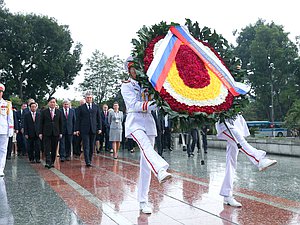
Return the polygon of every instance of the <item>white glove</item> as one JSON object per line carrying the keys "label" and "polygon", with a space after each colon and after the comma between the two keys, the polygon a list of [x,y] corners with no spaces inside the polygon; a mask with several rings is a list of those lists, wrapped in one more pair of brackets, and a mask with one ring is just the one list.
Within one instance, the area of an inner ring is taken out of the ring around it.
{"label": "white glove", "polygon": [[8,137],[12,137],[14,132],[14,129],[9,129],[8,133]]}
{"label": "white glove", "polygon": [[[154,102],[156,101],[150,101],[148,104],[148,111],[152,111],[157,109],[157,106]],[[154,103],[154,104],[153,105],[153,103]]]}

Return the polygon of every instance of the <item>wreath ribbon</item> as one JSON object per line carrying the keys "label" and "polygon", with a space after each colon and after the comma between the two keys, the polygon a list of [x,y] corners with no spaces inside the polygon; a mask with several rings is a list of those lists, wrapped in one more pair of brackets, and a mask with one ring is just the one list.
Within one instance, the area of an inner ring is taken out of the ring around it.
{"label": "wreath ribbon", "polygon": [[207,47],[200,42],[193,38],[186,29],[185,27],[181,26],[172,26],[163,40],[153,59],[147,71],[147,75],[150,82],[156,91],[160,92],[167,77],[173,63],[175,59],[177,53],[182,43],[186,45],[195,52],[204,63],[218,78],[229,91],[234,96],[244,95],[250,91],[250,87],[248,85],[238,82],[236,82],[228,70],[223,64],[217,56]]}

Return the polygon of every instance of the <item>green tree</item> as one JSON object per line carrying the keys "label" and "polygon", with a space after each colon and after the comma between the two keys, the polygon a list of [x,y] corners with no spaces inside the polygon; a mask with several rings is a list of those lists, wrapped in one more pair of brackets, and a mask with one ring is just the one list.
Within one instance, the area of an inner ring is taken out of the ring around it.
{"label": "green tree", "polygon": [[39,16],[32,14],[28,15],[16,14],[12,14],[4,10],[0,10],[0,81],[6,84],[7,92],[11,95],[17,95],[23,100],[31,97],[40,100],[45,97],[49,97],[53,95],[59,87],[67,88],[72,83],[82,66],[80,62],[81,49],[82,47],[80,43],[73,46],[73,41],[67,26],[58,24],[55,19],[44,16]]}
{"label": "green tree", "polygon": [[286,117],[285,120],[285,124],[286,124],[288,128],[295,128],[299,130],[300,128],[300,100],[296,100],[288,112]]}
{"label": "green tree", "polygon": [[[297,46],[287,37],[289,33],[285,32],[283,26],[277,25],[274,22],[268,23],[260,19],[253,25],[246,26],[239,34],[237,38],[237,46],[235,49],[236,54],[243,61],[243,68],[246,68],[248,73],[248,78],[254,91],[255,102],[250,105],[255,108],[257,119],[272,120],[271,115],[271,100],[273,94],[274,103],[275,120],[283,120],[287,112],[297,97],[299,89],[297,85],[297,80],[300,75],[299,66],[300,66]],[[273,93],[271,90],[273,86]]]}
{"label": "green tree", "polygon": [[88,59],[86,64],[87,68],[85,70],[85,77],[83,82],[79,84],[79,90],[83,92],[91,91],[95,97],[95,101],[99,104],[110,99],[114,98],[117,94],[121,84],[122,79],[126,78],[126,73],[122,72],[123,68],[123,64],[122,60],[120,60],[118,56],[108,57],[103,53],[98,50],[92,53],[92,57]]}

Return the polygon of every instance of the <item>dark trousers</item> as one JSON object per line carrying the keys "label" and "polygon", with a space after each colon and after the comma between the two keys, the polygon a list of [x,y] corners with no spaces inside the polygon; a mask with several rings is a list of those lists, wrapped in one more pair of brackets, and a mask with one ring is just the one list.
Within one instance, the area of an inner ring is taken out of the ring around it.
{"label": "dark trousers", "polygon": [[12,143],[13,137],[9,137],[9,139],[7,149],[7,154],[6,158],[9,159],[11,159],[11,155],[13,146],[13,141]]}
{"label": "dark trousers", "polygon": [[106,129],[103,129],[101,134],[100,135],[100,149],[98,149],[102,151],[103,149],[104,141],[105,143],[105,151],[109,151],[112,147],[110,142],[109,139],[109,128],[104,128]]}
{"label": "dark trousers", "polygon": [[83,144],[84,156],[86,165],[91,164],[93,153],[93,152],[95,145],[95,140],[96,134],[81,134]]}
{"label": "dark trousers", "polygon": [[192,152],[193,154],[196,144],[199,151],[200,149],[200,142],[198,129],[195,128],[191,130],[192,141],[191,146],[191,154]]}
{"label": "dark trousers", "polygon": [[202,133],[202,139],[204,151],[207,152],[207,135]]}
{"label": "dark trousers", "polygon": [[160,131],[159,133],[158,131],[157,136],[155,139],[157,150],[158,153],[161,157],[163,154],[163,135]]}
{"label": "dark trousers", "polygon": [[46,157],[46,164],[51,165],[53,165],[55,161],[56,157],[56,151],[59,139],[59,136],[43,136],[44,146],[45,153]]}
{"label": "dark trousers", "polygon": [[73,136],[73,154],[76,156],[80,156],[81,152],[81,144],[82,140],[81,136]]}
{"label": "dark trousers", "polygon": [[72,134],[63,134],[61,139],[60,142],[59,151],[60,159],[65,160],[66,158],[70,158],[71,152],[71,147],[73,136]]}
{"label": "dark trousers", "polygon": [[26,150],[26,139],[23,133],[19,132],[18,133],[16,138],[17,142],[18,152],[19,155],[23,154],[21,155],[26,155],[27,151]]}
{"label": "dark trousers", "polygon": [[129,151],[133,149],[134,147],[134,140],[131,138],[127,138],[127,148]]}
{"label": "dark trousers", "polygon": [[30,161],[39,161],[40,159],[40,140],[37,136],[35,137],[29,137],[28,140],[28,156]]}
{"label": "dark trousers", "polygon": [[163,144],[163,148],[166,149],[171,149],[171,129],[169,127],[165,127],[164,129],[163,140],[164,140]]}

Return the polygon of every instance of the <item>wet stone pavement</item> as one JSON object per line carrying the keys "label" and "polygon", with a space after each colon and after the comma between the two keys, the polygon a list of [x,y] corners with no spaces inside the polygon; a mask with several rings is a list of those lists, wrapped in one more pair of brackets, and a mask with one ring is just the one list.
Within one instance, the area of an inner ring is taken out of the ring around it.
{"label": "wet stone pavement", "polygon": [[89,225],[100,224],[108,225],[113,224],[130,225],[135,224],[144,225],[149,224],[157,225],[198,224],[219,225],[240,224],[267,225],[300,224],[300,162],[300,158],[273,155],[269,155],[278,161],[277,165],[263,172],[259,172],[242,153],[240,153],[235,181],[235,198],[243,204],[243,208],[234,208],[223,204],[223,199],[219,194],[225,170],[225,150],[209,149],[204,159],[205,164],[201,166],[201,157],[197,154],[192,158],[188,158],[186,152],[178,149],[164,152],[164,156],[169,165],[174,178],[161,185],[152,177],[151,188],[149,200],[154,212],[150,216],[140,213],[137,198],[137,185],[139,170],[139,151],[131,153],[126,150],[120,152],[119,159],[114,160],[110,154],[101,152],[93,157],[93,167],[89,168],[85,167],[83,156],[62,163],[57,160],[55,167],[49,170],[44,168],[43,164],[30,164],[25,157],[14,157],[7,162],[4,179],[0,177],[0,225],[15,224],[26,225],[65,224],[85,224]]}

